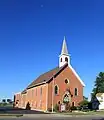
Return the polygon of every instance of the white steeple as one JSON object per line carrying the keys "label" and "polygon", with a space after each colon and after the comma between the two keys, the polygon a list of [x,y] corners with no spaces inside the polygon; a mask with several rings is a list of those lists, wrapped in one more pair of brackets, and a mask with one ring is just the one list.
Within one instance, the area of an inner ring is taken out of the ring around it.
{"label": "white steeple", "polygon": [[68,63],[69,66],[70,62],[70,56],[69,56],[67,47],[66,42],[65,36],[64,35],[63,45],[62,46],[61,55],[59,57],[59,67],[63,66],[65,63]]}
{"label": "white steeple", "polygon": [[68,52],[66,43],[65,36],[64,37],[62,48],[61,55],[63,54],[68,55]]}

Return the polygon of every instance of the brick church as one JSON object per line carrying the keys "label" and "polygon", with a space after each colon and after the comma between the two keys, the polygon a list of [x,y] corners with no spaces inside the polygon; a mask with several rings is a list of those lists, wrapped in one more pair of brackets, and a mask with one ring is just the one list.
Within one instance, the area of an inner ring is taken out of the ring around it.
{"label": "brick church", "polygon": [[26,108],[27,103],[29,103],[32,110],[47,111],[49,110],[47,109],[53,109],[56,104],[62,104],[68,101],[71,106],[78,106],[78,103],[82,101],[83,99],[83,89],[85,85],[84,83],[73,68],[70,62],[70,56],[68,53],[68,51],[65,38],[64,38],[63,42],[62,49],[61,53],[59,57],[59,63],[58,67],[55,68],[41,75],[33,81],[30,85],[26,87],[26,89],[19,93],[16,93],[14,96],[14,102],[16,107],[22,108]]}

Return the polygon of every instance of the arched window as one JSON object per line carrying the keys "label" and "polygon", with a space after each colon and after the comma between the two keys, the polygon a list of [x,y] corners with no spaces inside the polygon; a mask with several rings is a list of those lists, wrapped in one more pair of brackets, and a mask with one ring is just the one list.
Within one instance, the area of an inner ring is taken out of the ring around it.
{"label": "arched window", "polygon": [[58,87],[57,84],[54,88],[54,92],[56,96],[58,93]]}
{"label": "arched window", "polygon": [[65,61],[68,62],[68,58],[66,57],[65,56]]}
{"label": "arched window", "polygon": [[60,61],[62,62],[62,57]]}
{"label": "arched window", "polygon": [[67,94],[65,94],[63,100],[64,103],[69,103],[70,99],[69,95]]}
{"label": "arched window", "polygon": [[79,89],[75,88],[75,96],[79,95],[78,94],[78,90]]}

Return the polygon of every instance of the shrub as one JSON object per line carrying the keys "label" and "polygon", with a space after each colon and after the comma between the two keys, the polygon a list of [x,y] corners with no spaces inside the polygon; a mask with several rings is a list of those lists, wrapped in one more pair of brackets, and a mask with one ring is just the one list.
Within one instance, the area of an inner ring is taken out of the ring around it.
{"label": "shrub", "polygon": [[26,109],[29,110],[31,109],[29,101],[26,106]]}
{"label": "shrub", "polygon": [[48,108],[48,111],[51,112],[52,112],[52,108]]}
{"label": "shrub", "polygon": [[[59,106],[60,105],[56,104],[53,109],[53,111],[58,112],[59,110]],[[48,111],[51,112],[52,112],[52,108],[48,108]]]}
{"label": "shrub", "polygon": [[3,103],[3,106],[6,106],[7,104],[8,103]]}
{"label": "shrub", "polygon": [[59,105],[57,103],[54,107],[54,111],[56,112],[59,111]]}
{"label": "shrub", "polygon": [[79,105],[80,107],[87,106],[88,106],[89,102],[86,100],[84,100],[80,102]]}
{"label": "shrub", "polygon": [[0,103],[0,108],[2,105],[2,107],[7,105],[7,103]]}
{"label": "shrub", "polygon": [[73,110],[77,110],[77,107],[75,106],[71,106],[70,109]]}
{"label": "shrub", "polygon": [[75,107],[78,109],[76,110],[81,110],[83,108],[79,106]]}

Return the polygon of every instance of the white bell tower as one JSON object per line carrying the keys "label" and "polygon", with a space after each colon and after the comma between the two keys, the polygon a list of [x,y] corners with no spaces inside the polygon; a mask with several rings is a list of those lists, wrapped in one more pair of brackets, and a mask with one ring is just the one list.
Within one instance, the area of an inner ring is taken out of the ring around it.
{"label": "white bell tower", "polygon": [[68,53],[67,47],[66,43],[65,36],[64,37],[62,48],[61,55],[59,57],[59,67],[63,66],[65,63],[69,63],[67,64],[70,65],[70,55]]}

